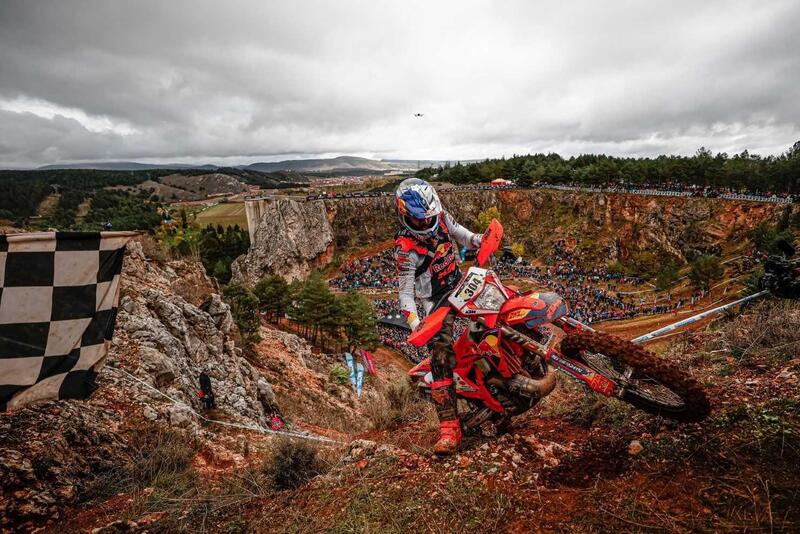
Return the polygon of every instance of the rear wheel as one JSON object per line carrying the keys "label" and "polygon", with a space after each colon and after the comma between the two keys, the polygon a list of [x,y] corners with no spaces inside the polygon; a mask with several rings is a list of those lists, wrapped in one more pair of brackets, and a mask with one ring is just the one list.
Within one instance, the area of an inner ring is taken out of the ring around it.
{"label": "rear wheel", "polygon": [[580,331],[569,335],[561,341],[561,350],[566,356],[582,360],[592,369],[613,381],[618,389],[623,391],[620,399],[646,411],[680,421],[691,422],[702,420],[709,413],[709,404],[705,393],[698,383],[683,370],[659,358],[654,354],[640,346],[615,336],[599,332]]}

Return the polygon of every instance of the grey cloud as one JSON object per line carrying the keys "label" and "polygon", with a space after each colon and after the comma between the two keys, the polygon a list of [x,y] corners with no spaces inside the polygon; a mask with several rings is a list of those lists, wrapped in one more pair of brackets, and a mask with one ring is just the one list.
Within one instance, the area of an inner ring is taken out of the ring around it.
{"label": "grey cloud", "polygon": [[[790,0],[770,2],[574,2],[551,5],[521,1],[505,2],[286,2],[136,1],[100,0],[75,2],[7,0],[0,4],[0,100],[38,99],[131,125],[139,133],[90,132],[75,120],[5,112],[0,113],[0,167],[92,159],[196,159],[350,153],[392,157],[471,158],[540,150],[653,154],[667,151],[692,152],[700,145],[727,151],[749,150],[782,151],[800,137],[800,54],[800,4]],[[427,114],[419,121],[411,116],[418,110]]]}

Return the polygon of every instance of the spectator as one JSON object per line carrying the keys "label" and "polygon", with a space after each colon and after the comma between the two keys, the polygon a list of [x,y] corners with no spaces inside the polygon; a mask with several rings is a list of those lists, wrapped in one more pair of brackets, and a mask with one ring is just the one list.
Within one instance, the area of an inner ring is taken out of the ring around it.
{"label": "spectator", "polygon": [[204,371],[202,371],[199,376],[200,389],[197,394],[204,406],[205,410],[215,409],[215,397],[213,392],[209,375]]}

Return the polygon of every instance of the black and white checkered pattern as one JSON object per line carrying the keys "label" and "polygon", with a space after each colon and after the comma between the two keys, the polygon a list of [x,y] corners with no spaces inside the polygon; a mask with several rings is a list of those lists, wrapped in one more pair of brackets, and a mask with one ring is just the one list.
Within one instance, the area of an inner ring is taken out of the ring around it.
{"label": "black and white checkered pattern", "polygon": [[36,401],[71,398],[85,398],[96,388],[94,379],[107,353],[107,346],[113,334],[119,296],[119,283],[126,244],[137,232],[46,232],[38,233],[0,235],[0,411],[17,408]]}

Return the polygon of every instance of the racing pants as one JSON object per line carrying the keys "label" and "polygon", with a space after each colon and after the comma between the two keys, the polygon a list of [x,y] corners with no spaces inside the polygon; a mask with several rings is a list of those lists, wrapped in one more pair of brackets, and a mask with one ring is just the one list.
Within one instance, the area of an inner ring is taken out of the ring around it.
{"label": "racing pants", "polygon": [[457,419],[457,410],[455,388],[453,382],[453,372],[456,361],[455,352],[453,348],[453,332],[455,316],[451,313],[446,318],[439,333],[429,342],[431,371],[433,380],[431,386],[431,396],[436,408],[438,418],[440,422]]}

